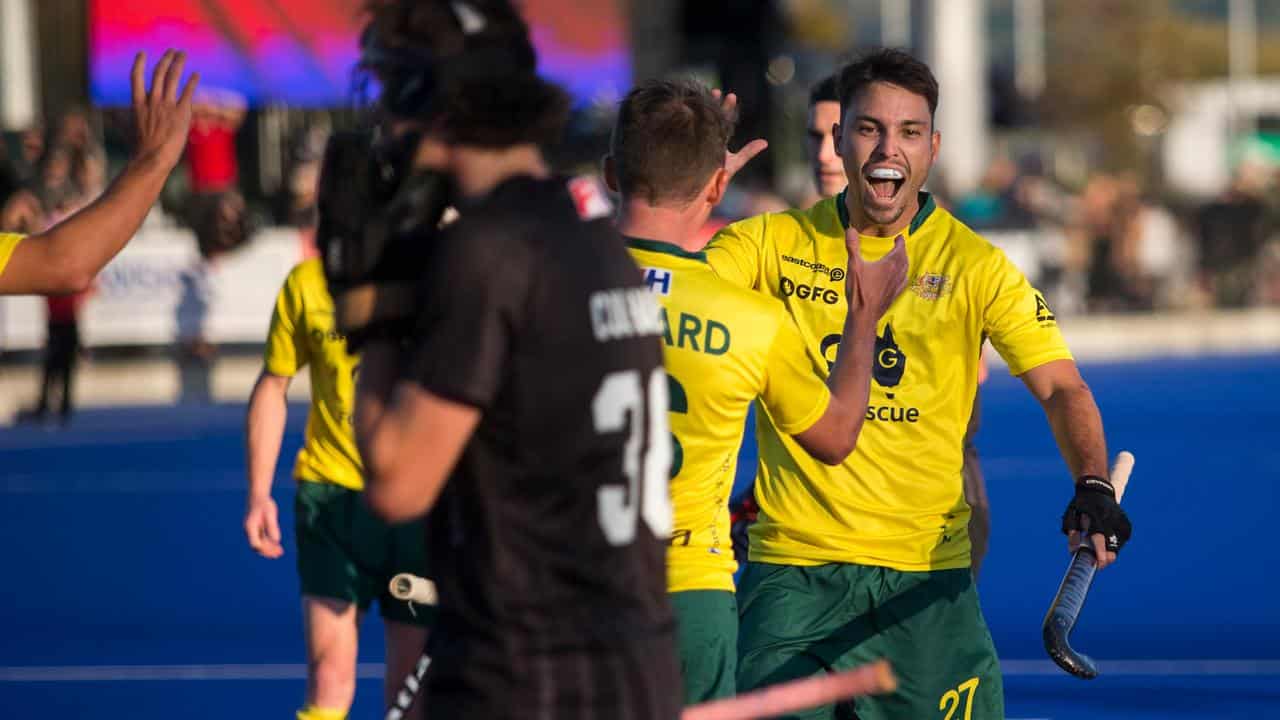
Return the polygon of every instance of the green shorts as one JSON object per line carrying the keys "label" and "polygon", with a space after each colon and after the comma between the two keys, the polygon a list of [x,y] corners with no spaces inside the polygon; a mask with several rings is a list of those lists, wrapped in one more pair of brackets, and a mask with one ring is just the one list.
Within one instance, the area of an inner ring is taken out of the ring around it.
{"label": "green shorts", "polygon": [[303,594],[352,602],[364,612],[377,597],[382,618],[394,621],[428,626],[435,609],[416,605],[410,610],[408,603],[392,598],[387,587],[390,579],[401,571],[422,575],[426,572],[425,538],[421,521],[392,526],[377,518],[367,506],[361,493],[331,483],[299,481],[295,498],[295,530],[297,546],[297,565]]}
{"label": "green shorts", "polygon": [[[927,572],[903,572],[880,567],[841,564],[790,566],[749,562],[739,586],[740,619],[738,689],[745,691],[823,672],[846,669],[880,658],[888,658],[899,681],[899,690],[889,695],[856,699],[853,704],[859,720],[919,719],[956,720],[1002,720],[1004,713],[1002,678],[995,649],[980,609],[977,593],[968,569]],[[834,706],[826,706],[788,717],[827,720],[850,716]]]}
{"label": "green shorts", "polygon": [[677,620],[677,639],[679,660],[684,686],[684,703],[688,705],[734,695],[737,662],[738,610],[735,596],[731,591],[717,590],[693,590],[671,593],[669,597]]}

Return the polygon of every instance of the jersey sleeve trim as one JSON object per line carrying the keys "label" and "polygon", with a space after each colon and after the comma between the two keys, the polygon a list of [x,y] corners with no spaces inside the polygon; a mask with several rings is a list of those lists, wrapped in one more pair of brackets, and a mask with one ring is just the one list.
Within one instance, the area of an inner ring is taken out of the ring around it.
{"label": "jersey sleeve trim", "polygon": [[1038,367],[1057,360],[1075,360],[1069,350],[1059,348],[1032,355],[1027,358],[1023,358],[1021,362],[1010,362],[1009,368],[1012,375],[1020,376]]}
{"label": "jersey sleeve trim", "polygon": [[786,424],[775,422],[777,428],[783,432],[793,436],[804,432],[812,428],[825,413],[830,405],[831,395],[829,388],[823,382],[822,390],[818,395],[812,408],[808,413],[797,420]]}
{"label": "jersey sleeve trim", "polygon": [[17,246],[27,236],[19,234],[0,233],[0,273],[2,275]]}
{"label": "jersey sleeve trim", "polygon": [[289,275],[279,291],[271,319],[263,358],[266,371],[277,376],[294,377],[306,362],[307,348],[299,346],[298,335],[303,319],[301,292],[299,286],[300,276],[303,265],[299,264]]}

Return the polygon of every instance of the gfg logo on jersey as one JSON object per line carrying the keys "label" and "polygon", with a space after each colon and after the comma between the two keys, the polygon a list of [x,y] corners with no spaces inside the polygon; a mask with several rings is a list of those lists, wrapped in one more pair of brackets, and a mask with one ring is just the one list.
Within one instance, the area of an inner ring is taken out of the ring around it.
{"label": "gfg logo on jersey", "polygon": [[822,288],[801,283],[797,283],[784,275],[780,280],[780,292],[785,297],[796,297],[803,300],[810,300],[816,302],[823,302],[830,305],[837,304],[840,295],[835,290],[828,288]]}

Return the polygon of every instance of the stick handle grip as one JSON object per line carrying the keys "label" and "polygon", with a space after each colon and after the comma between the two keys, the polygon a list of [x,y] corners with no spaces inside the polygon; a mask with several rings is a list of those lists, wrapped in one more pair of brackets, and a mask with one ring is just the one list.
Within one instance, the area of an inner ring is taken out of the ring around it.
{"label": "stick handle grip", "polygon": [[438,600],[436,586],[431,580],[419,577],[410,573],[401,573],[394,576],[389,583],[389,591],[393,598],[423,605],[436,605]]}

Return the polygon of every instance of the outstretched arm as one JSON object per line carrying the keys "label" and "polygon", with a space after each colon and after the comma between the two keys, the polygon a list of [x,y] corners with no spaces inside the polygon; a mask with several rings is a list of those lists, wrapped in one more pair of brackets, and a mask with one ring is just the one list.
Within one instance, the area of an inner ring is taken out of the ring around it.
{"label": "outstretched arm", "polygon": [[[1108,481],[1107,452],[1101,416],[1092,394],[1082,378],[1075,363],[1070,360],[1055,360],[1036,367],[1023,374],[1022,380],[1043,406],[1061,453],[1077,484],[1076,496],[1068,510],[1069,546],[1073,551],[1080,541],[1080,530],[1088,533],[1095,550],[1099,570],[1115,561],[1118,546],[1128,539],[1129,523],[1116,501],[1113,490],[1107,497]],[[1074,518],[1071,514],[1092,511],[1105,517],[1092,519],[1095,523],[1090,533],[1090,517]],[[1118,542],[1109,542],[1109,537],[1118,538]]]}
{"label": "outstretched arm", "polygon": [[54,294],[76,292],[86,289],[100,270],[129,242],[158,197],[168,176],[181,157],[191,120],[191,98],[199,77],[194,75],[178,95],[179,85],[185,60],[185,54],[168,50],[156,65],[149,92],[144,85],[145,54],[137,54],[132,70],[133,105],[137,131],[137,150],[125,169],[96,201],[49,230],[27,238],[18,245],[0,277],[0,294]]}
{"label": "outstretched arm", "polygon": [[1043,406],[1061,453],[1074,478],[1085,475],[1108,476],[1107,453],[1101,416],[1092,394],[1081,376],[1075,363],[1070,360],[1055,360],[1031,369],[1022,375],[1023,382]]}

